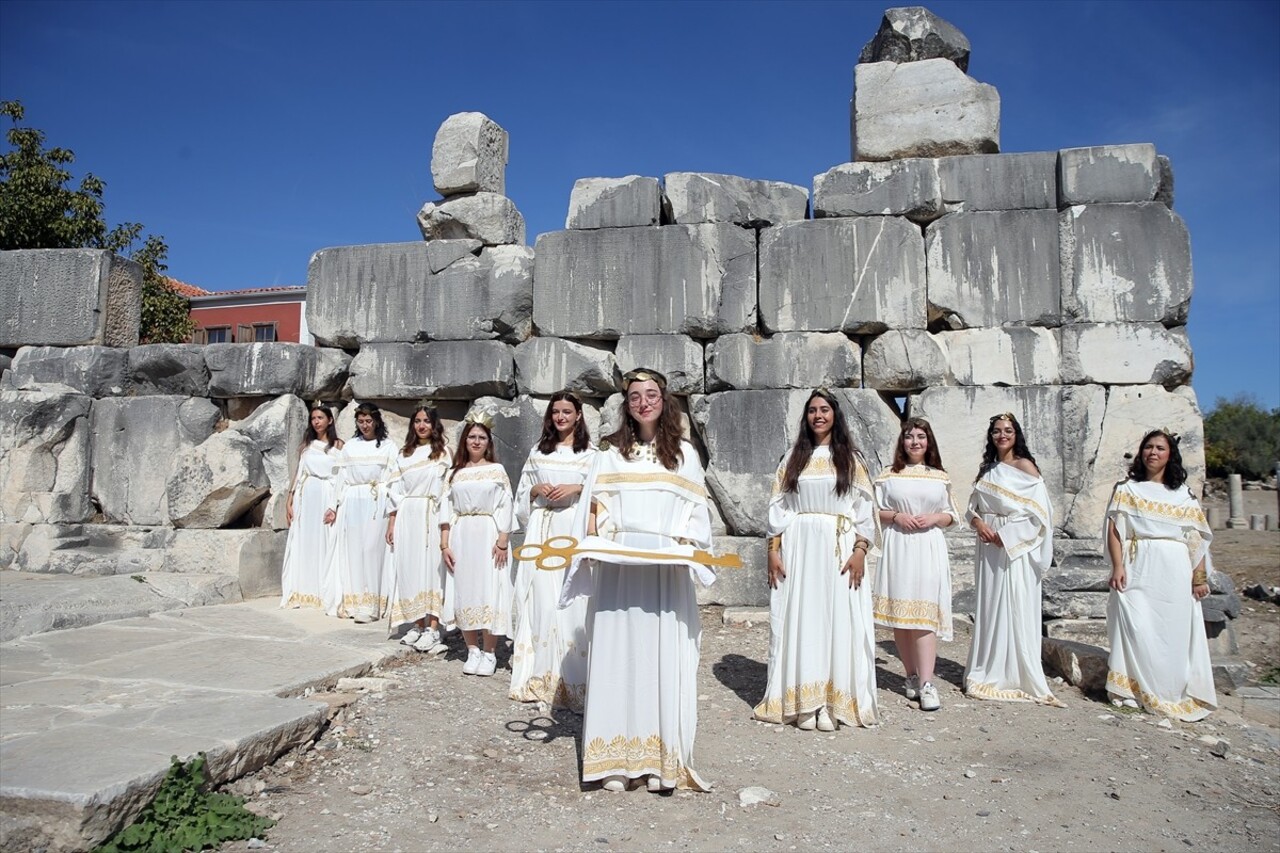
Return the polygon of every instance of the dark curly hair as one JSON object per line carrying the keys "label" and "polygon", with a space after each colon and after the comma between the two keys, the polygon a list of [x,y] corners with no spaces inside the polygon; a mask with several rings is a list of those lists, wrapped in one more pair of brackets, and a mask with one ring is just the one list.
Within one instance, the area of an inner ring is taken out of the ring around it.
{"label": "dark curly hair", "polygon": [[1139,444],[1138,451],[1128,471],[1128,479],[1140,482],[1147,481],[1148,477],[1142,452],[1153,437],[1160,436],[1165,438],[1169,448],[1169,457],[1164,471],[1163,484],[1170,489],[1177,489],[1184,485],[1188,475],[1183,463],[1179,445],[1180,441],[1179,437],[1163,429],[1154,429],[1145,434]]}
{"label": "dark curly hair", "polygon": [[783,475],[782,488],[784,492],[797,492],[799,477],[809,462],[816,444],[816,439],[808,421],[808,410],[814,399],[821,399],[829,404],[833,412],[830,445],[832,462],[836,472],[836,495],[844,496],[851,489],[857,456],[857,452],[837,398],[826,390],[819,389],[812,392],[805,404],[795,442]]}
{"label": "dark curly hair", "polygon": [[574,392],[563,390],[552,395],[549,400],[543,417],[542,432],[537,447],[538,451],[544,454],[552,454],[560,440],[558,432],[552,420],[552,407],[557,402],[566,401],[572,404],[579,416],[575,425],[572,448],[575,453],[582,453],[590,447],[590,436],[583,415],[583,408],[581,400]]}
{"label": "dark curly hair", "polygon": [[419,445],[414,425],[414,421],[419,413],[423,413],[427,415],[431,430],[429,438],[432,459],[438,458],[446,452],[444,431],[436,409],[424,403],[416,406],[411,413],[405,441],[402,450],[402,456],[407,457],[411,456]]}
{"label": "dark curly hair", "polygon": [[998,453],[993,440],[991,429],[997,421],[1002,419],[1009,420],[1015,430],[1015,437],[1013,452],[1015,458],[1026,459],[1038,468],[1038,464],[1029,450],[1021,425],[1012,413],[1006,412],[994,416],[990,419],[982,461],[977,475],[974,482],[978,482],[999,463]]}
{"label": "dark curly hair", "polygon": [[914,417],[907,419],[903,425],[896,443],[893,462],[891,468],[892,472],[900,472],[909,462],[904,446],[905,437],[912,429],[920,429],[924,431],[927,439],[927,447],[923,461],[926,466],[941,471],[945,471],[932,429],[928,421],[922,418]]}
{"label": "dark curly hair", "polygon": [[[381,441],[388,439],[388,430],[383,420],[380,408],[371,403],[360,403],[357,407],[354,414],[357,419],[362,415],[366,415],[372,418],[374,422],[374,434],[377,448],[381,446]],[[361,434],[357,425],[355,437],[360,438]]]}

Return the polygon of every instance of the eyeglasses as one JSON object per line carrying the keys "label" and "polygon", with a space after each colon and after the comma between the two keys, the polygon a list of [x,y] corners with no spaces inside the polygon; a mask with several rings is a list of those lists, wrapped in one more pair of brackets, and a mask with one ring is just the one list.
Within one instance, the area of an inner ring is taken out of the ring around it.
{"label": "eyeglasses", "polygon": [[627,395],[627,399],[628,405],[633,406],[639,405],[642,401],[652,404],[659,402],[662,398],[661,392],[656,390],[650,390],[642,394],[638,392],[631,393]]}

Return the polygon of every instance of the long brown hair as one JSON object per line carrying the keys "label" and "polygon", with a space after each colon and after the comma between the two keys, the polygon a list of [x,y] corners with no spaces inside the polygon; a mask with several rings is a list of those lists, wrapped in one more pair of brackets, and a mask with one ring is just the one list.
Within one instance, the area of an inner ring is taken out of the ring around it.
{"label": "long brown hair", "polygon": [[661,392],[663,408],[656,426],[654,445],[659,462],[668,470],[675,471],[683,461],[681,446],[683,433],[679,410],[674,397],[667,389],[665,377],[655,371],[647,370],[630,371],[624,378],[622,417],[621,424],[618,430],[605,438],[607,442],[618,449],[624,458],[631,459],[638,440],[638,424],[632,416],[625,396],[629,387],[637,381],[654,380]]}
{"label": "long brown hair", "polygon": [[913,417],[906,420],[902,427],[895,447],[894,458],[891,468],[892,472],[900,472],[909,462],[904,446],[906,436],[912,429],[922,429],[927,437],[927,447],[923,461],[926,466],[941,471],[945,471],[932,429],[928,421],[922,418]]}
{"label": "long brown hair", "polygon": [[450,478],[459,470],[465,466],[469,460],[469,456],[466,446],[467,437],[475,428],[484,430],[489,440],[484,456],[485,461],[494,463],[498,461],[493,439],[492,431],[486,424],[476,421],[466,421],[459,436],[457,446],[454,453],[453,462],[450,472]]}
{"label": "long brown hair", "polygon": [[822,389],[816,389],[807,399],[801,416],[799,429],[783,476],[783,492],[797,492],[799,476],[808,464],[817,443],[807,417],[808,408],[815,398],[820,398],[831,406],[833,414],[833,423],[830,440],[832,462],[836,472],[836,495],[844,496],[851,487],[857,453],[838,401],[831,393]]}
{"label": "long brown hair", "polygon": [[[302,441],[300,450],[305,451],[312,441],[321,440],[325,441],[327,445],[326,452],[336,446],[339,440],[335,419],[332,409],[326,404],[318,401],[308,408],[308,425]],[[328,417],[329,423],[323,436],[318,435],[310,422],[310,415],[316,411],[320,411]]]}
{"label": "long brown hair", "polygon": [[544,414],[541,436],[537,446],[538,451],[544,454],[553,453],[560,440],[559,434],[552,420],[552,407],[557,402],[566,401],[572,404],[578,415],[574,430],[572,450],[576,453],[581,453],[588,449],[590,442],[590,436],[584,419],[582,402],[576,394],[566,389],[551,395]]}
{"label": "long brown hair", "polygon": [[429,440],[431,448],[430,458],[434,459],[439,457],[445,453],[446,449],[442,426],[436,408],[420,402],[413,410],[410,416],[405,442],[401,452],[404,457],[412,456],[419,444],[414,427],[414,421],[418,413],[426,413],[431,429]]}

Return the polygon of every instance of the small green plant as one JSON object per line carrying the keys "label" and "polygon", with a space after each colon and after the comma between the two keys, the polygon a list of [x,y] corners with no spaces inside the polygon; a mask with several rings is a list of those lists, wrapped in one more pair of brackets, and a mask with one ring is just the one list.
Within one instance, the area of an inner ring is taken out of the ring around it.
{"label": "small green plant", "polygon": [[1280,667],[1272,666],[1270,670],[1259,679],[1259,683],[1270,685],[1280,685]]}
{"label": "small green plant", "polygon": [[244,799],[232,795],[207,791],[205,773],[206,755],[202,752],[185,764],[173,755],[171,765],[154,798],[132,825],[126,827],[95,849],[95,853],[177,853],[214,847],[224,842],[253,838],[275,824],[274,820],[252,813],[244,807]]}

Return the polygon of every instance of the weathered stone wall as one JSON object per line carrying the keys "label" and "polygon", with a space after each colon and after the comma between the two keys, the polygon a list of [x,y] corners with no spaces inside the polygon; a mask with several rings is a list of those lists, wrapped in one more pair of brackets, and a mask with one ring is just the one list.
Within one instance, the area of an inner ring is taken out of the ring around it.
{"label": "weathered stone wall", "polygon": [[[320,345],[267,344],[115,348],[99,326],[70,335],[36,314],[22,313],[27,336],[6,338],[12,357],[0,385],[0,566],[102,573],[103,560],[52,556],[75,546],[77,531],[104,524],[169,531],[280,531],[308,399],[383,403],[397,444],[414,401],[435,399],[452,431],[471,405],[495,415],[497,447],[514,482],[538,430],[546,396],[563,387],[583,395],[594,436],[611,429],[621,406],[615,385],[623,371],[644,365],[666,372],[685,409],[690,436],[705,458],[719,541],[746,556],[748,568],[702,598],[728,604],[765,604],[761,537],[772,472],[795,434],[809,388],[832,387],[873,471],[888,463],[903,416],[930,418],[962,507],[967,500],[991,415],[1012,410],[1023,423],[1053,499],[1062,580],[1048,582],[1047,616],[1096,615],[1106,590],[1075,564],[1102,567],[1098,537],[1107,498],[1143,430],[1156,425],[1178,430],[1194,491],[1204,482],[1203,431],[1191,379],[1192,356],[1185,329],[1193,283],[1187,227],[1172,209],[1172,169],[1152,145],[1120,145],[1030,153],[999,153],[999,94],[967,76],[969,43],[945,22],[913,10],[891,10],[858,66],[851,115],[854,159],[814,177],[813,188],[720,174],[583,178],[571,188],[565,230],[540,234],[533,249],[524,244],[524,220],[504,194],[507,132],[478,112],[448,118],[432,147],[432,173],[440,196],[419,213],[424,242],[336,247],[315,252],[308,271],[307,320]],[[80,263],[82,301],[105,300],[102,268],[60,253],[2,253],[0,282],[22,307],[34,303],[19,283]],[[971,593],[970,535],[955,533],[958,613]],[[166,566],[140,534],[112,538],[126,558]],[[353,433],[349,406],[338,419],[342,434]]]}

